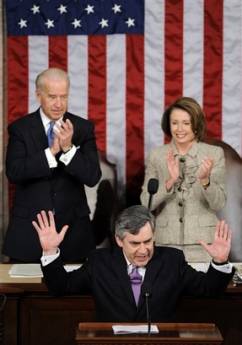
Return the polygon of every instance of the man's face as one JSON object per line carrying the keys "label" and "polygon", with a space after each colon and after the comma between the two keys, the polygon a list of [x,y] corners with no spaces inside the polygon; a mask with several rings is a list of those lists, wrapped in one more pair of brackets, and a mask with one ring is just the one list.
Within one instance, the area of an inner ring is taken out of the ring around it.
{"label": "man's face", "polygon": [[138,234],[134,235],[127,232],[125,233],[125,237],[122,239],[116,236],[116,241],[119,247],[121,247],[126,257],[129,261],[132,264],[139,267],[146,266],[152,257],[154,252],[154,236],[150,224],[147,222],[140,230]]}
{"label": "man's face", "polygon": [[63,116],[67,109],[68,99],[68,93],[69,89],[68,84],[66,80],[52,80],[47,78],[44,80],[44,84],[42,88],[36,90],[36,95],[42,109],[45,115],[50,119],[55,121],[59,119]]}

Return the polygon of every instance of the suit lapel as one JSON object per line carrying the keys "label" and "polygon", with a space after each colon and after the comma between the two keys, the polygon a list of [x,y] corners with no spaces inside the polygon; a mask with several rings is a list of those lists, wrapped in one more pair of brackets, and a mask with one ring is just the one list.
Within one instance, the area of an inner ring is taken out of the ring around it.
{"label": "suit lapel", "polygon": [[112,263],[113,269],[116,273],[121,287],[124,294],[124,298],[128,299],[129,302],[135,304],[135,300],[133,294],[132,288],[131,286],[130,279],[127,273],[127,264],[123,254],[122,250],[118,248],[117,247],[114,251],[114,259]]}
{"label": "suit lapel", "polygon": [[[157,254],[156,249],[152,258],[148,264],[146,270],[145,277],[141,289],[141,293],[139,301],[137,313],[137,317],[142,311],[145,306],[145,293],[148,292],[152,294],[152,290],[153,282],[157,279],[157,275],[158,275],[163,264],[162,256]],[[112,262],[113,269],[116,273],[121,287],[126,299],[131,303],[135,305],[135,301],[129,277],[127,273],[127,264],[121,249],[117,248],[114,251],[114,258]]]}
{"label": "suit lapel", "polygon": [[156,249],[152,258],[149,262],[146,268],[146,271],[144,280],[141,289],[141,295],[139,300],[138,309],[142,309],[145,303],[145,293],[147,292],[152,295],[152,289],[154,281],[156,280],[159,273],[163,264],[162,256],[158,255]]}
{"label": "suit lapel", "polygon": [[48,142],[47,138],[42,121],[40,115],[39,110],[35,112],[31,118],[31,133],[33,141],[36,147],[39,149],[47,148],[48,146]]}

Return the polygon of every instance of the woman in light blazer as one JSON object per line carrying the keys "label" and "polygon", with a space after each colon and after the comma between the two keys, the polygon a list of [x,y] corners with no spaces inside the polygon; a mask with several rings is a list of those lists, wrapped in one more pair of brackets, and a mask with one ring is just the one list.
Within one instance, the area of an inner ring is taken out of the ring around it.
{"label": "woman in light blazer", "polygon": [[194,99],[187,97],[182,97],[169,106],[164,113],[162,119],[162,128],[165,134],[171,139],[170,143],[166,144],[151,151],[147,162],[144,182],[141,195],[141,201],[143,205],[148,206],[149,196],[147,186],[150,178],[156,178],[159,182],[159,188],[152,200],[152,209],[156,216],[156,245],[164,245],[176,247],[183,250],[188,262],[206,262],[211,259],[199,244],[200,239],[210,244],[213,239],[217,220],[216,211],[222,209],[226,201],[225,182],[225,162],[223,148],[203,143],[205,128],[205,116],[200,106]]}

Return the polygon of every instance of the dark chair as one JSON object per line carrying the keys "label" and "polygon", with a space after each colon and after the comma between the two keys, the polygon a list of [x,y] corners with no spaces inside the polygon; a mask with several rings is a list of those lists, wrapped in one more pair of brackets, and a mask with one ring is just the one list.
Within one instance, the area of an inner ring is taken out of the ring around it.
{"label": "dark chair", "polygon": [[88,204],[91,212],[90,214],[94,235],[95,237],[96,247],[104,247],[109,246],[112,242],[112,237],[114,221],[115,216],[117,208],[117,197],[116,188],[117,184],[116,171],[115,165],[109,163],[103,155],[99,153],[102,175],[101,179],[98,184],[94,187],[90,188],[85,186]]}

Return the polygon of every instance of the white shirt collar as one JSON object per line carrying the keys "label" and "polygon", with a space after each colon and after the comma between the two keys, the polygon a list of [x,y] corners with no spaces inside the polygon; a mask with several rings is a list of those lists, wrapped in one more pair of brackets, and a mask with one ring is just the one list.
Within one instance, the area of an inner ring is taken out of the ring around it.
{"label": "white shirt collar", "polygon": [[[127,264],[127,269],[128,275],[130,275],[134,266],[128,259],[124,253],[123,251],[123,254]],[[143,280],[145,275],[146,269],[146,267],[138,267],[138,271],[142,277]]]}
{"label": "white shirt collar", "polygon": [[[47,117],[43,111],[43,110],[40,106],[40,114],[41,120],[43,124],[46,134],[49,126],[49,124],[52,120]],[[59,124],[60,124],[63,119],[63,115],[61,118],[56,121],[55,122]]]}

